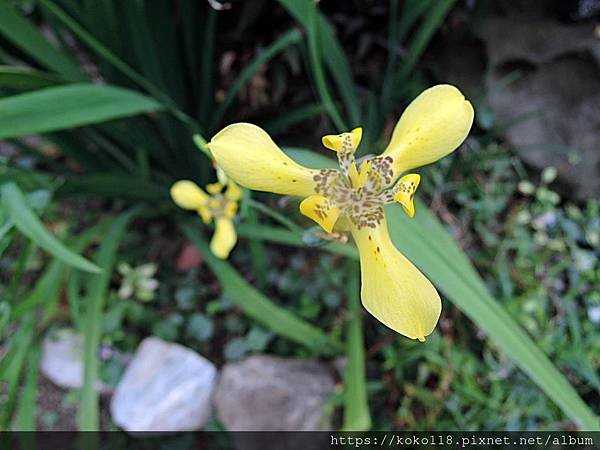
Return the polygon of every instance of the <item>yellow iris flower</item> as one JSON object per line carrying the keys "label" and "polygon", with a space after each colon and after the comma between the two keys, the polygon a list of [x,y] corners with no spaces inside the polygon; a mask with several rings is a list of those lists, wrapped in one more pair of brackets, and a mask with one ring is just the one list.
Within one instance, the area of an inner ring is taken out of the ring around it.
{"label": "yellow iris flower", "polygon": [[238,240],[232,219],[236,216],[239,201],[242,196],[242,190],[231,180],[227,180],[227,189],[223,193],[224,184],[220,182],[207,185],[205,191],[192,181],[186,180],[180,180],[173,184],[170,191],[173,201],[181,208],[197,211],[204,223],[209,224],[214,218],[215,224],[215,232],[211,240],[210,247],[213,254],[219,258],[226,259]]}
{"label": "yellow iris flower", "polygon": [[438,160],[454,150],[464,141],[472,125],[474,114],[472,106],[458,89],[449,85],[438,85],[424,91],[408,106],[395,127],[390,143],[381,155],[357,163],[354,154],[360,142],[362,131],[358,128],[346,133],[322,137],[323,145],[337,153],[340,169],[312,169],[301,166],[285,155],[263,129],[251,124],[239,123],[228,126],[213,137],[208,146],[217,163],[229,177],[244,187],[256,190],[305,197],[300,206],[300,211],[320,225],[328,234],[335,228],[350,230],[360,254],[361,274],[361,297],[363,305],[373,316],[392,329],[410,338],[422,341],[433,331],[441,313],[441,300],[431,282],[407,259],[395,248],[388,234],[386,219],[382,205],[399,202],[410,217],[414,215],[413,197],[421,176],[412,173],[399,177],[402,173]]}

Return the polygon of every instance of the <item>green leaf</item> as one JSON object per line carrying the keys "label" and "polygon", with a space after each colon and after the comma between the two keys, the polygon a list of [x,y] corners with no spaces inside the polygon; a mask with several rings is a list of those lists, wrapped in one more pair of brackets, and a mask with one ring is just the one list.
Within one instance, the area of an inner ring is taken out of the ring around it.
{"label": "green leaf", "polygon": [[[6,236],[14,226],[10,220],[5,220],[2,222],[0,222],[0,240]],[[1,214],[1,209],[0,212]]]}
{"label": "green leaf", "polygon": [[47,87],[62,83],[62,80],[50,74],[26,68],[20,67],[0,66],[0,87],[12,88],[19,90],[29,90]]}
{"label": "green leaf", "polygon": [[11,315],[11,309],[10,304],[6,301],[1,301],[0,304],[0,341],[4,341],[4,333],[8,325]]}
{"label": "green leaf", "polygon": [[114,171],[97,174],[92,173],[84,176],[70,177],[56,191],[56,195],[60,197],[65,196],[95,195],[117,199],[146,200],[156,201],[159,200],[168,200],[169,196],[167,186],[163,187],[140,179],[134,178],[130,175]]}
{"label": "green leaf", "polygon": [[283,131],[296,124],[320,115],[327,112],[321,103],[310,103],[297,108],[288,110],[285,114],[282,114],[264,124],[265,129],[270,135],[275,135]]}
{"label": "green leaf", "polygon": [[398,41],[394,47],[405,46],[400,41],[408,32],[413,24],[421,15],[425,16],[415,31],[407,50],[398,64],[396,62],[395,54],[389,55],[380,98],[378,104],[379,122],[382,122],[394,107],[399,97],[406,93],[407,80],[412,73],[432,38],[443,23],[450,10],[457,0],[440,0],[431,2],[430,0],[419,0],[412,2],[405,2],[397,36]]}
{"label": "green leaf", "polygon": [[36,431],[36,419],[37,399],[38,391],[37,387],[38,381],[38,371],[41,354],[39,344],[36,344],[28,353],[26,365],[27,369],[24,386],[22,390],[13,424],[13,429],[20,431]]}
{"label": "green leaf", "polygon": [[55,186],[60,179],[55,176],[51,176],[48,174],[32,170],[32,169],[19,168],[8,166],[0,166],[0,185],[11,181],[17,183],[23,191],[33,191],[39,189],[43,189],[54,190]]}
{"label": "green leaf", "polygon": [[585,430],[598,430],[600,425],[598,418],[582,400],[572,386],[535,343],[496,300],[490,296],[483,282],[467,258],[437,219],[420,201],[416,203],[417,212],[413,220],[407,218],[400,208],[386,207],[390,233],[393,241],[404,254],[426,274],[437,288],[483,330],[494,344],[516,362],[543,391],[580,427]]}
{"label": "green leaf", "polygon": [[[199,115],[201,115],[203,123],[206,123],[214,104],[214,79],[215,51],[214,47],[217,22],[217,12],[212,8],[208,8],[208,11],[204,18],[202,33],[202,37],[195,40],[200,42],[202,47],[201,51],[196,53],[201,55],[200,73],[200,84],[204,88],[199,90]],[[193,22],[192,23],[188,17],[187,26],[191,28],[197,28],[197,23]],[[198,71],[193,71],[194,75]]]}
{"label": "green leaf", "polygon": [[220,123],[225,113],[238,95],[241,89],[257,72],[261,68],[272,58],[290,46],[301,41],[301,35],[298,30],[292,29],[279,36],[273,43],[256,56],[252,62],[245,67],[230,87],[224,99],[218,108],[216,112],[213,113],[212,126],[215,127]]}
{"label": "green leaf", "polygon": [[18,329],[10,339],[8,345],[8,351],[0,361],[0,380],[6,382],[6,390],[7,394],[0,409],[0,430],[6,430],[14,411],[17,402],[18,386],[22,370],[33,340],[35,336],[34,318],[31,313],[23,318]]}
{"label": "green leaf", "polygon": [[0,139],[5,139],[98,123],[109,120],[136,115],[141,113],[159,110],[161,106],[158,102],[148,97],[125,89],[109,86],[89,84],[75,84],[71,85],[46,88],[33,92],[25,93],[0,99]]}
{"label": "green leaf", "polygon": [[[243,223],[236,226],[236,231],[239,236],[249,239],[254,239],[268,241],[299,247],[307,247],[302,235],[296,232],[286,230],[279,227],[248,223]],[[334,253],[356,259],[358,258],[358,253],[355,247],[351,245],[346,245],[336,242],[331,242],[321,246],[312,248],[327,250]]]}
{"label": "green leaf", "polygon": [[318,328],[300,319],[285,309],[276,305],[247,282],[228,262],[216,258],[210,250],[208,245],[195,228],[189,225],[184,225],[183,230],[187,237],[194,243],[206,262],[220,282],[225,294],[230,299],[249,317],[261,323],[276,334],[286,337],[307,347],[320,354],[333,354],[340,348],[340,344]]}
{"label": "green leaf", "polygon": [[321,14],[317,14],[316,24],[310,24],[314,10],[314,3],[309,0],[297,1],[299,0],[278,0],[294,17],[306,30],[311,26],[316,25],[316,36],[319,41],[317,51],[322,54],[326,66],[335,83],[346,108],[352,126],[358,126],[360,121],[360,111],[358,98],[352,75],[350,64],[338,40],[334,31],[327,21]]}
{"label": "green leaf", "polygon": [[141,75],[88,32],[62,9],[50,0],[38,0],[41,5],[50,13],[54,16],[94,52],[131,80],[148,91],[151,95],[165,106],[171,114],[183,123],[187,125],[192,132],[198,133],[198,125],[196,121],[179,109],[174,101],[151,81]]}
{"label": "green leaf", "polygon": [[403,58],[401,67],[395,76],[394,84],[395,88],[399,89],[409,73],[413,70],[431,39],[443,22],[452,7],[456,2],[456,0],[438,0],[428,9],[427,14],[411,42],[405,57]]}
{"label": "green leaf", "polygon": [[283,150],[288,156],[300,164],[312,168],[338,168],[338,162],[326,156],[307,149],[292,147],[284,147]]}
{"label": "green leaf", "polygon": [[1,186],[0,191],[2,195],[2,206],[16,227],[33,242],[47,251],[55,257],[68,265],[87,272],[98,273],[101,269],[86,259],[79,255],[74,253],[47,231],[38,218],[29,207],[23,194],[15,183],[7,183]]}
{"label": "green leaf", "polygon": [[30,56],[40,64],[62,75],[66,80],[75,81],[82,81],[86,78],[82,73],[78,64],[66,53],[52,46],[48,40],[26,19],[19,13],[15,9],[8,0],[2,0],[0,3],[0,33],[7,39]]}
{"label": "green leaf", "polygon": [[[266,277],[269,265],[269,259],[267,255],[264,243],[258,240],[251,240],[249,243],[249,251],[251,259],[252,271],[256,276],[256,284],[259,289],[264,289],[267,283],[267,279]],[[245,219],[248,223],[253,224],[258,223],[258,215],[256,211],[252,210],[248,210],[247,216]]]}
{"label": "green leaf", "polygon": [[337,108],[328,87],[322,60],[322,56],[321,51],[322,47],[322,43],[320,34],[323,29],[320,25],[317,3],[310,1],[307,3],[308,13],[306,27],[308,38],[309,55],[316,86],[318,92],[322,103],[332,121],[339,131],[349,129]]}
{"label": "green leaf", "polygon": [[347,431],[368,431],[371,427],[371,423],[366,386],[365,369],[365,358],[361,315],[362,311],[360,297],[360,274],[358,264],[354,261],[348,261],[349,274],[348,287],[348,310],[350,317],[347,325],[346,344],[347,366],[345,370],[344,416],[342,430]]}
{"label": "green leaf", "polygon": [[[390,20],[388,34],[388,52],[385,73],[382,81],[381,98],[381,102],[388,102],[392,96],[393,83],[395,74],[398,70],[397,66],[398,54],[403,47],[405,38],[413,26],[423,14],[425,14],[430,7],[431,0],[408,0],[404,2],[401,13],[397,14],[398,4],[398,0],[393,0],[390,5]],[[424,33],[421,27],[418,31],[419,34]]]}
{"label": "green leaf", "polygon": [[87,292],[86,307],[84,322],[84,380],[81,393],[81,400],[78,412],[78,423],[80,431],[97,431],[99,427],[99,417],[98,394],[96,390],[96,384],[98,379],[99,363],[97,352],[100,342],[104,305],[116,257],[118,246],[130,221],[138,210],[130,210],[115,219],[104,237],[101,245],[96,254],[95,261],[103,270],[102,274],[95,275],[89,279]]}
{"label": "green leaf", "polygon": [[[54,260],[48,265],[43,274],[37,281],[35,287],[32,289],[14,306],[12,316],[13,319],[19,318],[39,305],[44,304],[49,305],[58,303],[65,276],[68,271],[68,267],[59,260]],[[104,234],[109,224],[108,220],[102,220],[75,238],[69,248],[75,253],[81,253],[90,243],[95,238]]]}

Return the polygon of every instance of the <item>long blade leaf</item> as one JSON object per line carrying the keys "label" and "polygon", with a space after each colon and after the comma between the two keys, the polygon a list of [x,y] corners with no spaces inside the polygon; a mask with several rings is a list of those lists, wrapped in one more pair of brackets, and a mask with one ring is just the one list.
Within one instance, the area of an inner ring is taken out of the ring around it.
{"label": "long blade leaf", "polygon": [[98,123],[109,120],[131,116],[161,109],[161,105],[151,98],[125,89],[109,86],[86,84],[75,84],[67,86],[52,87],[0,99],[0,139],[5,139]]}
{"label": "long blade leaf", "polygon": [[[37,281],[34,288],[29,291],[13,308],[11,316],[12,320],[18,319],[38,306],[45,303],[49,309],[51,304],[57,304],[59,300],[61,291],[65,277],[68,272],[68,267],[57,259],[49,264]],[[95,225],[79,235],[69,245],[70,249],[75,253],[81,253],[94,239],[105,234],[109,224],[108,220],[106,219],[96,223]]]}
{"label": "long blade leaf", "polygon": [[323,354],[331,354],[340,349],[340,343],[334,340],[318,328],[306,322],[273,303],[266,297],[252,286],[228,263],[215,257],[211,252],[208,245],[195,228],[189,225],[184,225],[183,229],[187,237],[194,243],[208,265],[219,280],[226,295],[246,314],[253,319],[262,323],[274,332],[306,346],[316,352]]}
{"label": "long blade leaf", "polygon": [[248,65],[244,69],[236,79],[228,91],[223,101],[219,106],[212,119],[212,126],[215,127],[220,123],[225,113],[237,96],[242,87],[256,74],[259,69],[280,52],[301,40],[301,35],[298,30],[290,30],[279,37],[269,46],[263,51]]}
{"label": "long blade leaf", "polygon": [[52,86],[63,82],[57,77],[47,73],[26,68],[5,66],[0,66],[0,87],[6,87],[19,90],[31,90]]}
{"label": "long blade leaf", "polygon": [[95,258],[96,263],[103,269],[103,273],[90,278],[84,323],[84,379],[78,416],[79,427],[81,431],[97,431],[99,427],[99,415],[98,394],[96,390],[96,384],[98,379],[99,365],[97,350],[100,343],[102,318],[104,305],[115,260],[118,246],[131,220],[138,210],[131,210],[115,219],[105,236]]}
{"label": "long blade leaf", "polygon": [[[334,81],[346,108],[352,126],[358,126],[360,121],[360,107],[352,75],[350,64],[338,40],[334,31],[327,21],[321,14],[317,14],[316,26],[317,30],[316,34],[319,40],[319,50],[325,58],[324,61],[330,74]],[[309,28],[314,6],[310,0],[278,0],[305,29]]]}
{"label": "long blade leaf", "polygon": [[66,79],[72,81],[83,81],[85,78],[76,62],[72,60],[68,54],[52,46],[48,40],[26,19],[16,11],[15,7],[7,0],[0,0],[0,32],[3,36],[29,55],[40,64],[60,74]]}
{"label": "long blade leaf", "polygon": [[29,207],[23,194],[15,183],[7,183],[1,186],[0,192],[2,195],[2,206],[16,227],[33,242],[43,248],[59,260],[71,266],[84,271],[94,273],[99,273],[101,269],[83,257],[73,252],[47,231],[38,218]]}
{"label": "long blade leaf", "polygon": [[0,380],[6,382],[7,388],[7,394],[0,411],[0,431],[6,431],[14,412],[17,401],[18,387],[22,372],[30,348],[35,336],[35,323],[33,315],[24,316],[19,328],[12,337],[8,351],[0,361]]}
{"label": "long blade leaf", "polygon": [[36,431],[36,420],[37,398],[38,392],[37,388],[38,380],[38,371],[40,359],[40,346],[37,344],[29,351],[26,365],[27,369],[24,386],[18,404],[17,411],[13,420],[13,429],[20,431]]}
{"label": "long blade leaf", "polygon": [[564,413],[585,430],[598,430],[600,426],[598,418],[581,399],[566,379],[534,342],[497,301],[492,298],[465,255],[457,246],[444,228],[427,208],[419,202],[416,220],[407,220],[399,208],[387,208],[390,233],[393,241],[432,281],[452,302],[485,331],[494,344],[514,360],[547,395],[557,403]]}

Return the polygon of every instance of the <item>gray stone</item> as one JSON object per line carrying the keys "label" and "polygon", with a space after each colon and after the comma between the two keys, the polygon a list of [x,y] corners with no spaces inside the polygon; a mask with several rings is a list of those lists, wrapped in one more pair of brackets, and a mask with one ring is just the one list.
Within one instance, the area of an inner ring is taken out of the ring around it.
{"label": "gray stone", "polygon": [[[42,374],[51,381],[60,387],[67,389],[80,389],[83,384],[83,374],[84,370],[83,359],[83,337],[68,327],[48,333],[45,337],[42,344],[42,353],[40,367]],[[99,392],[104,393],[110,393],[113,389],[105,384],[98,382],[96,387]]]}
{"label": "gray stone", "polygon": [[215,396],[215,404],[218,416],[227,429],[233,431],[307,431],[329,429],[329,415],[325,407],[326,399],[334,390],[334,381],[331,375],[323,365],[315,361],[294,359],[285,359],[261,355],[255,355],[241,361],[224,365]]}
{"label": "gray stone", "polygon": [[172,432],[179,431],[192,431],[201,429],[211,416],[211,399],[217,376],[216,368],[211,362],[191,350],[180,345],[166,342],[150,336],[141,343],[126,370],[116,389],[110,405],[110,409],[113,421],[126,431],[141,431],[145,432],[158,431]]}
{"label": "gray stone", "polygon": [[593,56],[600,55],[600,41],[595,35],[593,23],[573,24],[563,24],[549,17],[541,15],[535,17],[503,17],[493,16],[485,20],[479,28],[478,33],[485,43],[489,61],[492,66],[497,66],[510,61],[524,61],[531,64],[538,65],[548,62],[569,53],[578,53],[587,51]]}
{"label": "gray stone", "polygon": [[[497,115],[497,124],[506,126],[505,136],[525,162],[537,169],[554,166],[558,169],[560,181],[569,188],[569,194],[579,198],[597,197],[600,192],[600,153],[598,146],[600,139],[600,40],[594,33],[594,23],[572,24],[562,24],[540,11],[537,15],[525,17],[492,17],[484,22],[478,31],[484,42],[492,71],[489,81],[490,103]],[[520,71],[520,78],[506,86],[499,89],[508,74],[515,71]]]}
{"label": "gray stone", "polygon": [[543,65],[541,69],[530,73],[510,85],[506,89],[492,93],[490,100],[496,111],[499,123],[513,123],[505,132],[507,138],[526,162],[539,169],[555,165],[562,180],[571,187],[573,193],[580,198],[597,197],[600,191],[600,151],[598,146],[600,141],[600,72],[594,64],[577,57],[566,57]]}

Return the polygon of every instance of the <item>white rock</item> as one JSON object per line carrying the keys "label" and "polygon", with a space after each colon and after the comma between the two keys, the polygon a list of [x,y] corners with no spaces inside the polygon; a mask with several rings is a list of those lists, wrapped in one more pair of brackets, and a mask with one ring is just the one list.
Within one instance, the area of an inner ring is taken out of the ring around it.
{"label": "white rock", "polygon": [[118,385],[111,401],[110,408],[113,421],[119,426],[127,431],[194,431],[202,428],[212,414],[211,399],[217,376],[216,367],[209,361],[191,350],[180,345],[166,342],[150,336],[141,343]]}
{"label": "white rock", "polygon": [[593,306],[588,309],[588,316],[590,320],[591,321],[596,324],[600,324],[600,306]]}
{"label": "white rock", "polygon": [[[68,328],[64,328],[47,334],[44,339],[42,345],[42,352],[40,368],[44,376],[60,387],[67,389],[80,389],[83,384],[83,375],[84,371],[83,358],[83,337],[72,329]],[[111,387],[98,381],[96,388],[99,392],[106,393],[111,392]]]}

